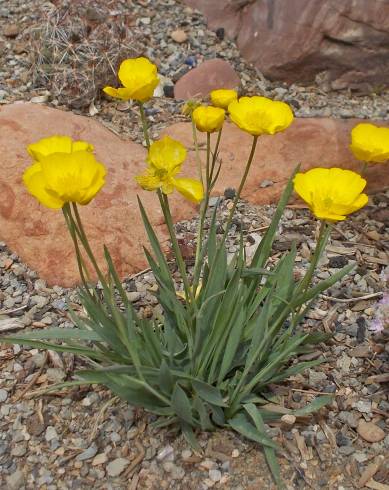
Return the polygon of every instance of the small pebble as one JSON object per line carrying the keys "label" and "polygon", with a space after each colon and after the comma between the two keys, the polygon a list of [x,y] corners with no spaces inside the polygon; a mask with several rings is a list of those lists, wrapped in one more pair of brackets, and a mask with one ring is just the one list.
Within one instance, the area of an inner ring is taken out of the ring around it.
{"label": "small pebble", "polygon": [[0,402],[5,402],[7,400],[8,396],[8,394],[7,390],[3,389],[0,389]]}
{"label": "small pebble", "polygon": [[379,442],[385,438],[385,431],[378,426],[372,422],[367,422],[362,419],[358,422],[357,430],[358,434],[366,441],[372,443]]}
{"label": "small pebble", "polygon": [[182,43],[186,41],[187,41],[188,37],[185,31],[181,30],[176,30],[171,33],[171,37],[173,40],[174,41],[178,43]]}
{"label": "small pebble", "polygon": [[52,441],[53,439],[57,439],[58,437],[58,435],[56,429],[52,426],[48,426],[46,429],[45,436],[45,440],[48,442]]}
{"label": "small pebble", "polygon": [[129,460],[128,460],[124,458],[117,458],[109,463],[107,466],[107,472],[109,476],[114,477],[119,476],[125,469],[129,464]]}
{"label": "small pebble", "polygon": [[107,460],[108,459],[106,454],[104,453],[99,453],[93,458],[92,462],[92,466],[97,466],[102,464],[106,462]]}
{"label": "small pebble", "polygon": [[212,481],[217,482],[221,480],[222,474],[220,470],[216,469],[213,469],[209,471],[209,477]]}

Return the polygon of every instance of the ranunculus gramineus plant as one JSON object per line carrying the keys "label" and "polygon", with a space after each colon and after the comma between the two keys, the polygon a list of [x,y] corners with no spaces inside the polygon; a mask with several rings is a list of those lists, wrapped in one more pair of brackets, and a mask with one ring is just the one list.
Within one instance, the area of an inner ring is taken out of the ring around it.
{"label": "ranunculus gramineus plant", "polygon": [[[158,82],[157,67],[144,58],[123,61],[119,71],[122,88],[106,87],[105,92],[110,96],[133,100],[139,104],[148,153],[144,172],[136,178],[141,190],[157,193],[169,233],[176,265],[181,277],[183,292],[175,282],[156,234],[139,199],[140,210],[150,243],[145,253],[159,286],[156,296],[163,310],[163,321],[157,322],[140,318],[127,297],[107,249],[104,250],[109,273],[104,274],[97,263],[81,221],[77,206],[90,203],[109,177],[103,165],[96,160],[92,145],[63,136],[52,136],[30,145],[28,149],[33,161],[22,177],[29,192],[45,206],[62,209],[72,238],[83,285],[79,294],[86,316],[72,315],[75,328],[48,328],[1,339],[42,348],[72,352],[90,361],[89,367],[76,372],[74,381],[62,385],[101,383],[128,402],[161,416],[156,425],[178,425],[191,445],[197,450],[196,431],[227,427],[262,445],[277,485],[282,486],[276,455],[279,447],[266,433],[265,423],[278,418],[279,414],[265,408],[270,384],[280,382],[318,364],[320,360],[290,363],[297,355],[324,338],[319,334],[306,332],[298,327],[317,297],[351,270],[352,266],[347,266],[326,280],[312,284],[316,266],[328,239],[332,226],[366,204],[367,196],[362,193],[367,181],[349,170],[316,168],[304,173],[295,172],[285,187],[270,225],[251,260],[247,262],[242,244],[231,262],[227,261],[226,240],[243,187],[249,175],[257,144],[261,137],[287,130],[293,120],[292,110],[287,104],[258,96],[238,98],[235,91],[217,90],[211,94],[212,107],[189,102],[184,112],[192,118],[195,146],[198,151],[196,130],[206,133],[206,152],[204,162],[197,153],[198,180],[185,177],[186,150],[181,143],[168,137],[150,142],[143,106],[151,97]],[[252,144],[247,153],[247,163],[221,237],[216,232],[217,205],[213,212],[210,229],[205,230],[205,219],[211,192],[219,176],[221,165],[217,157],[226,116],[242,130],[252,136]],[[294,188],[322,223],[320,237],[305,276],[297,280],[293,274],[296,252],[295,245],[272,266],[269,261],[278,224]],[[188,270],[179,247],[170,210],[169,195],[175,191],[199,205],[199,222],[194,270]],[[386,153],[381,133],[377,131],[377,146],[354,129],[352,149],[369,161],[380,161]],[[295,414],[306,414],[331,401],[331,396],[321,396]],[[90,280],[85,257],[94,268],[101,284],[99,291]]]}

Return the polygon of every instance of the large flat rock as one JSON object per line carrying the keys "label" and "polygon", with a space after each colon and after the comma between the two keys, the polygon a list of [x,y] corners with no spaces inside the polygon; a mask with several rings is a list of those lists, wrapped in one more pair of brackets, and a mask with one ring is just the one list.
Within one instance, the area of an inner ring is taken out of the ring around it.
{"label": "large flat rock", "polygon": [[[165,235],[158,203],[154,193],[142,191],[134,180],[134,176],[143,172],[146,150],[140,145],[130,141],[124,141],[93,119],[39,105],[23,103],[3,106],[0,111],[0,151],[1,155],[0,190],[0,238],[32,268],[51,284],[71,286],[77,283],[79,278],[72,246],[61,211],[50,210],[39,204],[26,190],[22,182],[22,172],[32,162],[25,148],[28,144],[41,138],[55,134],[66,134],[75,139],[85,139],[94,145],[97,158],[107,166],[108,172],[105,186],[92,203],[80,209],[85,226],[93,248],[102,263],[102,245],[107,245],[122,276],[136,272],[147,266],[142,248],[147,242],[140,216],[136,197],[139,193],[153,223],[163,239]],[[173,211],[177,220],[191,216],[195,208],[177,195],[172,198]]]}
{"label": "large flat rock", "polygon": [[234,38],[243,56],[258,67],[268,78],[290,82],[312,82],[318,73],[327,80],[335,90],[348,87],[366,89],[367,85],[372,89],[380,85],[388,86],[389,72],[389,2],[385,0],[245,0],[184,0],[186,4],[198,9],[206,15],[210,28],[215,29],[224,27],[230,37]]}
{"label": "large flat rock", "polygon": [[[287,130],[272,136],[264,135],[259,138],[256,152],[249,176],[242,195],[246,199],[256,204],[276,203],[287,181],[296,165],[300,163],[302,172],[314,167],[332,167],[336,166],[360,172],[363,164],[356,160],[349,149],[350,139],[350,131],[361,120],[351,119],[346,120],[326,118],[301,118],[295,120]],[[224,126],[220,146],[220,157],[222,161],[222,168],[219,181],[215,188],[215,194],[221,194],[226,187],[237,187],[249,154],[252,137],[238,129],[235,125],[227,122]],[[373,164],[368,167],[365,177],[368,181],[367,192],[374,193],[389,188],[389,164]],[[179,140],[188,147],[194,148],[191,138],[191,129],[189,123],[177,123],[166,129],[165,133]],[[194,173],[195,157],[193,149],[188,155],[193,164],[186,167]],[[201,133],[199,140],[202,147],[202,154],[205,159],[205,136]],[[271,181],[275,184],[266,187],[260,187],[264,181]],[[376,124],[389,125],[387,122],[379,122]],[[212,141],[217,137],[212,134]]]}

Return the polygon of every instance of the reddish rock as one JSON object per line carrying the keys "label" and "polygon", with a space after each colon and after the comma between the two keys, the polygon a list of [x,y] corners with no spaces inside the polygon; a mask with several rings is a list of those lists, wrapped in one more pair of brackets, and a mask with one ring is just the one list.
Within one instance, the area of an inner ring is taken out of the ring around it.
{"label": "reddish rock", "polygon": [[178,80],[174,88],[174,94],[176,99],[186,99],[197,96],[206,97],[212,89],[225,88],[231,89],[238,87],[240,83],[240,79],[230,64],[224,60],[218,59],[214,59],[205,61],[197,67],[191,70]]}
{"label": "reddish rock", "polygon": [[357,431],[360,436],[366,441],[372,443],[379,442],[385,438],[385,431],[378,426],[372,422],[367,422],[361,419],[358,424]]}
{"label": "reddish rock", "polygon": [[236,40],[238,47],[245,58],[256,65],[267,77],[288,82],[311,82],[318,73],[336,89],[347,87],[353,88],[382,85],[388,86],[389,74],[389,2],[380,0],[324,0],[250,1],[220,0],[216,1],[202,0],[184,0],[187,4],[202,11],[207,17],[209,25],[213,30],[224,26],[228,35]]}
{"label": "reddish rock", "polygon": [[[142,146],[130,141],[124,141],[93,119],[34,104],[12,104],[0,108],[0,150],[2,171],[0,175],[0,238],[32,268],[51,284],[71,286],[77,283],[79,278],[72,246],[61,212],[45,208],[28,194],[22,183],[22,172],[32,162],[26,151],[26,145],[41,138],[55,134],[66,134],[76,139],[85,139],[94,145],[98,159],[108,167],[107,184],[92,203],[79,208],[93,249],[102,263],[102,244],[107,245],[122,276],[136,272],[147,266],[142,249],[147,240],[144,233],[136,197],[139,193],[152,221],[162,238],[165,238],[161,214],[154,193],[141,191],[134,180],[134,176],[144,169],[145,150]],[[173,213],[177,219],[191,216],[195,208],[175,194],[172,198]]]}
{"label": "reddish rock", "polygon": [[[300,163],[302,172],[316,166],[329,167],[337,166],[359,172],[362,167],[362,163],[354,159],[348,147],[350,140],[350,131],[360,120],[350,119],[345,120],[325,118],[303,118],[295,120],[287,130],[272,136],[264,136],[260,137],[254,159],[246,185],[243,192],[243,197],[256,204],[276,203],[286,182],[296,165]],[[220,156],[223,162],[219,181],[215,188],[215,194],[221,195],[226,187],[238,187],[249,152],[252,137],[241,131],[233,124],[226,123],[224,127],[220,147]],[[371,164],[365,175],[368,182],[367,191],[372,193],[389,188],[389,179],[388,164]],[[179,140],[188,147],[193,147],[191,136],[191,128],[189,123],[177,123],[166,129],[165,133]],[[195,176],[195,162],[193,149],[189,154],[189,158],[194,164],[186,166],[192,170],[192,176]],[[205,144],[205,136],[200,132],[199,142]],[[272,181],[274,185],[260,186],[264,181]],[[202,145],[203,153],[206,146]],[[214,142],[215,135],[211,135]],[[380,122],[376,124],[389,124]]]}

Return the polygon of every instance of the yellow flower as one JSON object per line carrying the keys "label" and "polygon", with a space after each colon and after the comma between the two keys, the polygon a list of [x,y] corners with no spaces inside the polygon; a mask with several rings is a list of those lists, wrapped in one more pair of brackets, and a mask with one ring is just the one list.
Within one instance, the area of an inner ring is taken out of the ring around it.
{"label": "yellow flower", "polygon": [[237,100],[237,93],[235,90],[225,89],[217,89],[219,90],[215,90],[211,91],[210,96],[212,104],[217,107],[224,108],[222,109],[227,109],[230,103],[236,100]]}
{"label": "yellow flower", "polygon": [[267,98],[259,96],[243,97],[238,100],[232,102],[228,107],[231,120],[241,129],[255,136],[263,134],[273,134],[285,130],[292,122],[294,118],[292,111],[288,104],[278,101],[273,101]]}
{"label": "yellow flower", "polygon": [[164,170],[171,172],[178,168],[177,173],[185,160],[187,155],[187,150],[181,143],[167,136],[166,136],[159,140],[154,142],[150,147],[147,159],[148,163],[157,169]]}
{"label": "yellow flower", "polygon": [[155,89],[159,83],[159,79],[157,75],[157,67],[146,58],[140,56],[139,58],[127,59],[121,63],[118,73],[118,77],[123,86],[118,89],[108,86],[103,89],[105,93],[113,97],[125,100],[133,99],[144,103],[152,97]]}
{"label": "yellow flower", "polygon": [[320,219],[330,221],[341,221],[345,219],[347,215],[358,210],[367,204],[368,200],[368,196],[362,192],[366,185],[366,180],[356,173],[352,171],[338,168],[315,168],[303,173],[297,173],[294,179],[294,188],[297,193],[308,205],[314,215]]}
{"label": "yellow flower", "polygon": [[[92,146],[85,142],[73,142],[73,146],[66,144],[66,137],[55,137],[45,139],[28,147],[29,153],[35,157],[36,161],[26,169],[23,175],[23,181],[28,190],[39,202],[47,207],[55,209],[62,208],[65,203],[72,202],[86,205],[93,199],[105,183],[106,168],[101,163],[97,162],[91,150]],[[76,151],[75,148],[85,148]],[[58,146],[54,145],[57,140]]]}
{"label": "yellow flower", "polygon": [[136,180],[143,189],[150,191],[161,189],[164,194],[170,194],[175,189],[190,201],[197,203],[203,200],[204,192],[203,187],[200,181],[188,178],[174,178],[180,171],[187,154],[185,147],[179,142],[167,136],[153,143],[150,147],[147,160],[148,167],[145,173],[136,177]]}
{"label": "yellow flower", "polygon": [[193,112],[193,118],[195,123],[198,130],[202,132],[212,133],[221,129],[224,122],[225,114],[225,110],[217,107],[207,106],[201,106],[196,108]]}
{"label": "yellow flower", "polygon": [[72,153],[78,151],[87,151],[92,152],[94,148],[92,145],[85,141],[74,141],[68,136],[55,135],[50,137],[44,138],[35,143],[28,145],[27,150],[30,155],[34,160],[39,161],[44,157],[54,153]]}
{"label": "yellow flower", "polygon": [[379,127],[369,123],[361,123],[354,127],[351,132],[351,143],[350,148],[356,158],[366,162],[374,162],[381,163],[389,160],[389,128]]}

